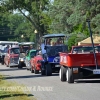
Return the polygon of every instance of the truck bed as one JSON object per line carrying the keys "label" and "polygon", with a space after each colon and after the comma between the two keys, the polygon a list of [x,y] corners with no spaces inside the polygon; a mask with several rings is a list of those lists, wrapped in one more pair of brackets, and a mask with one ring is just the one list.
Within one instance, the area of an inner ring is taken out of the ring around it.
{"label": "truck bed", "polygon": [[[60,65],[66,66],[69,67],[94,67],[95,65],[94,54],[93,53],[83,54],[85,53],[81,54],[83,53],[79,54],[76,54],[64,53],[61,52],[60,55]],[[99,67],[100,65],[100,53],[96,53],[97,60],[98,64]]]}

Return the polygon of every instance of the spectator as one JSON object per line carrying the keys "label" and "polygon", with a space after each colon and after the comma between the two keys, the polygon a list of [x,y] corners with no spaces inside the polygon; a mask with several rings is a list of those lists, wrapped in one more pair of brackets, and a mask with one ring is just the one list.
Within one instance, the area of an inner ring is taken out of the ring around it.
{"label": "spectator", "polygon": [[4,50],[5,53],[7,53],[9,48],[9,45],[7,45],[7,46]]}
{"label": "spectator", "polygon": [[33,45],[30,45],[29,49],[26,51],[26,56],[29,52],[29,51],[33,49]]}

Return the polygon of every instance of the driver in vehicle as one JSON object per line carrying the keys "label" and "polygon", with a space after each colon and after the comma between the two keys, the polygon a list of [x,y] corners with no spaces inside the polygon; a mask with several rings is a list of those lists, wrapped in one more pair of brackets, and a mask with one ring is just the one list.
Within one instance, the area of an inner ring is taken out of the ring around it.
{"label": "driver in vehicle", "polygon": [[79,52],[76,50],[77,49],[73,50],[73,54],[77,54]]}
{"label": "driver in vehicle", "polygon": [[99,53],[99,52],[98,48],[95,48],[95,53]]}
{"label": "driver in vehicle", "polygon": [[52,40],[51,42],[51,46],[54,46],[55,44]]}
{"label": "driver in vehicle", "polygon": [[51,40],[52,39],[47,39],[46,45],[50,46]]}
{"label": "driver in vehicle", "polygon": [[43,55],[42,54],[42,52],[40,51],[36,54],[39,56]]}
{"label": "driver in vehicle", "polygon": [[57,45],[60,46],[64,45],[62,40],[60,40]]}
{"label": "driver in vehicle", "polygon": [[33,49],[33,45],[30,45],[29,50],[26,51],[26,56],[29,52],[29,51]]}
{"label": "driver in vehicle", "polygon": [[20,46],[20,52],[24,52],[23,48],[24,47]]}

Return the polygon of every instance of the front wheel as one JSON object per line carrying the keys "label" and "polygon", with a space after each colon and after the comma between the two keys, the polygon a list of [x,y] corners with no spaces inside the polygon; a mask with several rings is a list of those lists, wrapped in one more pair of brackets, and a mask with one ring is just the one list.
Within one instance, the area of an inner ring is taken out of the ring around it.
{"label": "front wheel", "polygon": [[46,69],[45,71],[46,75],[47,76],[51,76],[52,75],[52,71],[51,64],[49,64],[49,63],[45,65]]}
{"label": "front wheel", "polygon": [[44,64],[41,64],[41,75],[45,75],[46,74],[45,71]]}
{"label": "front wheel", "polygon": [[34,73],[33,67],[31,65],[31,73]]}
{"label": "front wheel", "polygon": [[45,71],[42,67],[41,70],[41,75],[45,75]]}
{"label": "front wheel", "polygon": [[4,61],[2,60],[1,64],[4,65]]}
{"label": "front wheel", "polygon": [[39,74],[39,70],[36,70],[36,67],[34,65],[34,72],[35,74]]}
{"label": "front wheel", "polygon": [[19,69],[22,68],[22,63],[20,61],[18,67]]}

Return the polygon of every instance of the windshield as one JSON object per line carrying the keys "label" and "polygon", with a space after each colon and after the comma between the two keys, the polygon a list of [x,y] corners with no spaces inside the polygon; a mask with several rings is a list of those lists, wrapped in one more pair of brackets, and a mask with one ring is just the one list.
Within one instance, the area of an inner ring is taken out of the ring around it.
{"label": "windshield", "polygon": [[14,54],[19,54],[20,53],[19,48],[11,48],[11,53]]}
{"label": "windshield", "polygon": [[[93,52],[93,47],[91,46],[83,46],[81,47],[74,47],[72,53],[76,52],[79,53],[86,53]],[[97,51],[100,52],[100,46],[95,46],[95,50],[99,50]]]}
{"label": "windshield", "polygon": [[46,52],[48,56],[59,56],[59,52],[67,52],[68,51],[68,47],[65,45],[63,46],[47,46],[46,48]]}
{"label": "windshield", "polygon": [[53,38],[46,38],[45,41],[45,45],[55,46],[64,45],[64,39],[66,38],[62,37],[55,37]]}
{"label": "windshield", "polygon": [[30,54],[31,58],[32,57],[36,56],[36,51],[32,51]]}
{"label": "windshield", "polygon": [[25,51],[29,50],[29,46],[21,46],[20,48],[20,52],[27,52]]}

